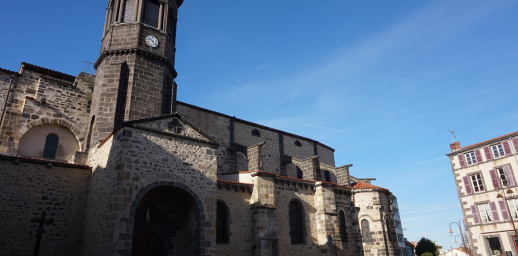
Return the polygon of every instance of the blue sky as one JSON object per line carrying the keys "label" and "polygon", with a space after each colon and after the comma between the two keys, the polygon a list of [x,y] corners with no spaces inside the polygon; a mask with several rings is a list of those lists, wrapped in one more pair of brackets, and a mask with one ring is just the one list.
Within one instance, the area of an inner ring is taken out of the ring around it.
{"label": "blue sky", "polygon": [[[388,188],[398,197],[406,237],[412,242],[424,236],[437,241],[446,248],[455,245],[448,233],[449,222],[463,220],[449,161],[446,156],[451,140],[448,130],[455,130],[461,145],[465,146],[518,130],[518,71],[518,1],[386,1],[357,0],[293,1],[186,0],[180,11],[177,40],[178,99],[182,101],[315,139],[336,149],[336,165],[353,164],[352,176],[377,178],[374,184]],[[83,61],[94,62],[98,56],[107,0],[73,1],[7,1],[0,10],[3,38],[0,42],[0,67],[16,71],[23,61],[75,75],[81,71]]]}

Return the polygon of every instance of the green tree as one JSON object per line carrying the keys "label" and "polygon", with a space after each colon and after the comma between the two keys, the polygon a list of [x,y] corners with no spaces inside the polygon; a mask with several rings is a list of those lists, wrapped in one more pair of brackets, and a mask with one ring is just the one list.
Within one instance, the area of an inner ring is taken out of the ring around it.
{"label": "green tree", "polygon": [[416,255],[421,256],[436,256],[438,255],[438,251],[436,246],[431,240],[424,237],[422,237],[420,241],[418,243],[416,247]]}

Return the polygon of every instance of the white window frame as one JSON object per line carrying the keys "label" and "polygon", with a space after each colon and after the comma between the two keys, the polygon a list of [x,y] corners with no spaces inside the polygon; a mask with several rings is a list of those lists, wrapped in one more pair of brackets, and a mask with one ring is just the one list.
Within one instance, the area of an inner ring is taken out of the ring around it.
{"label": "white window frame", "polygon": [[490,146],[491,154],[492,154],[494,158],[498,158],[506,156],[505,155],[505,151],[503,146],[502,143],[501,143],[494,145]]}
{"label": "white window frame", "polygon": [[469,175],[469,179],[473,189],[473,193],[477,193],[486,192],[485,187],[483,182],[481,173],[477,173],[475,174]]}
{"label": "white window frame", "polygon": [[504,171],[502,167],[498,167],[500,168],[496,168],[496,174],[500,180],[503,187],[507,187],[508,183],[508,181],[506,175],[506,174],[504,175],[505,172]]}
{"label": "white window frame", "polygon": [[481,223],[486,223],[493,222],[493,218],[491,209],[489,203],[486,203],[482,204],[478,204],[477,207],[480,218]]}
{"label": "white window frame", "polygon": [[512,217],[512,219],[518,219],[518,199],[508,199],[507,202],[509,207],[510,213],[509,213]]}
{"label": "white window frame", "polygon": [[469,152],[465,154],[464,155],[466,159],[466,164],[469,165],[473,165],[477,163],[477,161],[476,156],[474,151],[470,152]]}

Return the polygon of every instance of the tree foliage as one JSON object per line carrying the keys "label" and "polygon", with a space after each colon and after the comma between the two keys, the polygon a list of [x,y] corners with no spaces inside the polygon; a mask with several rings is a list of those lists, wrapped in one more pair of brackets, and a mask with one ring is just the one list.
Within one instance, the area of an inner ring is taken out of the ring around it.
{"label": "tree foliage", "polygon": [[416,255],[421,256],[434,256],[438,255],[438,251],[436,246],[431,240],[424,237],[423,236],[416,246]]}

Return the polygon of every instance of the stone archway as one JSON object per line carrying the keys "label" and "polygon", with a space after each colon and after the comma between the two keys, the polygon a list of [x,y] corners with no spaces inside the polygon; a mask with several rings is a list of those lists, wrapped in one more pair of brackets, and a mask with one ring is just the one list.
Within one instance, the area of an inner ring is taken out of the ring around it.
{"label": "stone archway", "polygon": [[[142,248],[141,244],[134,244],[134,242],[138,243],[140,238],[136,236],[143,232],[150,232],[156,235],[162,243],[152,242],[143,246],[153,247],[156,251],[158,246],[162,248],[162,254],[156,255],[203,255],[208,253],[208,250],[211,246],[211,241],[205,241],[205,228],[212,228],[212,223],[206,220],[204,207],[198,195],[187,186],[178,182],[164,181],[158,182],[158,181],[140,189],[133,202],[130,211],[130,218],[127,219],[127,223],[133,223],[133,236],[121,238],[120,240]],[[136,252],[130,255],[140,255]]]}
{"label": "stone archway", "polygon": [[14,137],[19,141],[24,134],[32,128],[42,125],[49,124],[53,124],[61,126],[69,130],[73,133],[79,143],[79,150],[81,150],[85,148],[85,140],[84,136],[76,126],[76,125],[70,123],[63,119],[39,119],[26,124],[20,129],[15,132]]}

